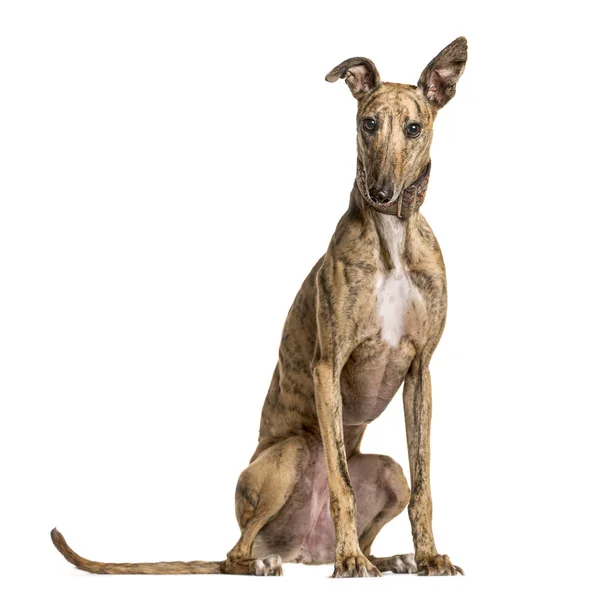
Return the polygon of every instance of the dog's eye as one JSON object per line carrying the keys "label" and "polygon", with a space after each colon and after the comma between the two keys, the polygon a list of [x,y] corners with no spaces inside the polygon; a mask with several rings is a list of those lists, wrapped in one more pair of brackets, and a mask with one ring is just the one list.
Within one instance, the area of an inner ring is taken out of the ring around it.
{"label": "dog's eye", "polygon": [[374,133],[377,129],[377,122],[372,118],[366,118],[365,120],[364,118],[362,125],[364,130],[368,133]]}
{"label": "dog's eye", "polygon": [[405,130],[406,135],[411,138],[415,138],[419,136],[421,132],[421,125],[418,123],[414,122],[406,125]]}

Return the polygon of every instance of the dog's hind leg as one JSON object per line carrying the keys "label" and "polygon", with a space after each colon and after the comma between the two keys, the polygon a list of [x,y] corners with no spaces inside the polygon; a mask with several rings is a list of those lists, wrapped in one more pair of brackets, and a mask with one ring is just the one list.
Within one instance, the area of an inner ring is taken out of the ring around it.
{"label": "dog's hind leg", "polygon": [[258,558],[252,558],[253,543],[260,530],[273,518],[277,515],[291,497],[295,486],[302,476],[309,459],[309,450],[306,440],[298,435],[275,444],[264,451],[240,474],[236,490],[236,515],[241,531],[240,539],[227,556],[227,560],[222,566],[222,572],[227,574],[282,575],[282,560],[277,554]]}
{"label": "dog's hind leg", "polygon": [[348,461],[351,478],[357,498],[357,522],[359,534],[359,544],[363,553],[380,572],[389,571],[397,573],[416,573],[416,566],[413,553],[380,558],[371,555],[371,547],[377,535],[385,525],[404,510],[410,500],[410,490],[402,469],[394,460],[387,456],[364,454],[357,454]]}

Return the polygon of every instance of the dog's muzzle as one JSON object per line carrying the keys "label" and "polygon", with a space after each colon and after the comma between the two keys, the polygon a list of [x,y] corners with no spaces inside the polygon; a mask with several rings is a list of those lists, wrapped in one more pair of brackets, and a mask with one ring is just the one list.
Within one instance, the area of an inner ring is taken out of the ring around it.
{"label": "dog's muzzle", "polygon": [[367,204],[379,212],[396,215],[398,218],[407,219],[423,204],[427,189],[429,178],[431,165],[431,161],[429,161],[423,171],[416,180],[402,191],[397,199],[389,201],[391,194],[388,190],[371,188],[371,190],[367,189],[365,170],[359,165],[357,172],[357,185],[361,193]]}

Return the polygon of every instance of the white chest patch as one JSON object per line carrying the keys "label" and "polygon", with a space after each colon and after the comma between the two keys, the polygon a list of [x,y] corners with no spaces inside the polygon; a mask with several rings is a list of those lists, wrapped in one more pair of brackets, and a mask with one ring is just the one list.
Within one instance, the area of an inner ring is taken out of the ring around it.
{"label": "white chest patch", "polygon": [[381,338],[392,347],[397,347],[404,333],[405,322],[409,309],[417,299],[418,291],[409,278],[404,267],[403,257],[405,238],[405,226],[403,221],[391,215],[376,213],[375,218],[379,236],[390,257],[393,268],[389,271],[384,271],[379,273],[375,286],[377,297],[376,307],[377,321],[381,329]]}
{"label": "white chest patch", "polygon": [[381,336],[391,347],[396,347],[399,343],[403,334],[404,320],[407,309],[412,302],[413,286],[401,265],[385,275],[379,275],[376,283],[377,299],[377,319],[381,329]]}

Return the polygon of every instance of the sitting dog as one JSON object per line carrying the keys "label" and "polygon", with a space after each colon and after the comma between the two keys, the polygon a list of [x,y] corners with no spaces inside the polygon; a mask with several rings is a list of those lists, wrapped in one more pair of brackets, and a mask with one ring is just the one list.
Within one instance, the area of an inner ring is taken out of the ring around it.
{"label": "sitting dog", "polygon": [[[417,86],[382,82],[374,64],[366,58],[351,58],[338,65],[325,77],[328,82],[344,79],[358,103],[357,171],[348,209],[339,221],[328,249],[303,282],[285,322],[278,360],[262,411],[258,445],[247,468],[240,475],[236,490],[236,515],[242,534],[224,561],[117,564],[91,561],[78,556],[55,529],[51,538],[59,551],[78,568],[95,573],[208,573],[282,575],[282,561],[335,564],[334,577],[379,576],[381,571],[414,572],[425,575],[455,575],[464,572],[436,549],[433,536],[430,485],[430,443],[431,391],[429,362],[443,332],[446,315],[446,281],[444,265],[438,242],[420,211],[429,178],[432,128],[437,113],[453,96],[467,59],[467,42],[461,36],[445,48],[423,70]],[[400,466],[389,456],[362,454],[359,449],[367,425],[378,417],[402,385],[412,491]],[[372,556],[371,547],[382,527],[408,507],[416,553],[382,558]]]}

